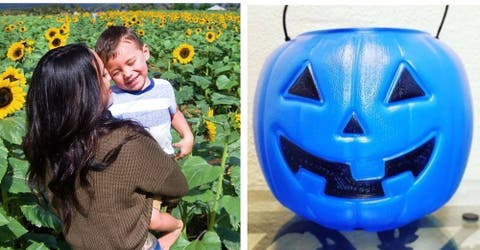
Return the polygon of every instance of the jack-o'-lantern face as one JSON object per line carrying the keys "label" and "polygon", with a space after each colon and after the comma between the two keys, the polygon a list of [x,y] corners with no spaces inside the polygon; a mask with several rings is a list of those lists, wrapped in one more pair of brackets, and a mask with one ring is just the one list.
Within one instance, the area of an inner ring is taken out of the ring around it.
{"label": "jack-o'-lantern face", "polygon": [[[384,166],[380,166],[376,169],[372,170],[373,175],[356,178],[352,177],[351,167],[349,163],[332,161],[318,157],[307,152],[284,136],[279,135],[280,143],[283,156],[288,165],[293,172],[298,172],[299,168],[303,168],[311,172],[322,176],[325,180],[325,194],[333,196],[357,198],[380,197],[385,195],[383,190],[382,183],[386,178],[393,177],[401,173],[409,171],[415,178],[420,174],[429,161],[436,140],[432,138],[408,152],[402,153],[395,157],[384,157]],[[407,70],[402,67],[399,75],[394,79],[385,104],[388,105],[397,102],[414,98],[419,100],[409,100],[412,102],[421,102],[421,98],[425,99],[425,91],[417,84],[415,80]],[[307,67],[288,90],[288,95],[293,95],[299,97],[308,98],[320,102],[323,100],[319,92],[311,74],[310,68]],[[354,110],[349,116],[345,125],[339,134],[339,136],[352,139],[365,135],[365,131],[359,120]],[[363,169],[370,166],[366,165],[355,164],[356,173],[364,171]],[[347,162],[354,161],[354,159]]]}
{"label": "jack-o'-lantern face", "polygon": [[455,191],[463,174],[471,142],[472,124],[471,103],[467,80],[461,64],[454,54],[443,44],[423,32],[399,29],[345,29],[339,30],[306,33],[278,49],[265,64],[256,94],[254,119],[256,143],[261,165],[268,183],[277,199],[296,213],[325,226],[340,229],[362,228],[368,230],[382,230],[400,226],[435,210],[445,203]]}

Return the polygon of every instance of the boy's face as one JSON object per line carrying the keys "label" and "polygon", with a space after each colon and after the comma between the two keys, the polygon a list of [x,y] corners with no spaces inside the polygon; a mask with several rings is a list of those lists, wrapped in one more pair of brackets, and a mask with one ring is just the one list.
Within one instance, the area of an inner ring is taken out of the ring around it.
{"label": "boy's face", "polygon": [[148,67],[146,62],[150,56],[148,48],[145,44],[141,49],[132,41],[126,40],[122,40],[116,49],[117,54],[116,57],[109,59],[105,66],[115,84],[121,89],[129,91],[139,91],[144,89],[149,85],[148,74]]}

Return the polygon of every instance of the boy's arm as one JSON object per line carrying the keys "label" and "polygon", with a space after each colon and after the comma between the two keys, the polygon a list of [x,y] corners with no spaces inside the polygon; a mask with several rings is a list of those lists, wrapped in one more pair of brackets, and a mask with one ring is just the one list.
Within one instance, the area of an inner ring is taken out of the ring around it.
{"label": "boy's arm", "polygon": [[183,225],[182,221],[177,219],[171,215],[167,213],[161,212],[155,209],[152,209],[152,213],[150,222],[149,229],[154,230],[160,232],[170,232],[174,231],[178,229],[182,229]]}
{"label": "boy's arm", "polygon": [[194,139],[193,133],[192,133],[188,123],[185,118],[183,114],[178,108],[176,113],[172,115],[172,127],[178,132],[182,139],[179,142],[171,144],[175,147],[179,148],[180,150],[176,156],[175,159],[181,158],[191,153],[193,147]]}

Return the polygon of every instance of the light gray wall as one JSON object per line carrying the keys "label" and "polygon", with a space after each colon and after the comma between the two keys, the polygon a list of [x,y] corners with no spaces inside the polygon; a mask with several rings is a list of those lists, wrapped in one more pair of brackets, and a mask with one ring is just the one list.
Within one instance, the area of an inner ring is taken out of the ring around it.
{"label": "light gray wall", "polygon": [[[352,27],[399,27],[423,30],[435,36],[444,10],[444,5],[398,6],[393,5],[371,6],[362,5],[358,6],[334,6],[318,5],[314,6],[296,5],[289,5],[287,15],[287,22],[288,34],[292,39],[299,34],[313,30]],[[474,128],[473,141],[468,165],[460,188],[455,196],[470,197],[469,193],[465,185],[475,181],[480,181],[480,80],[480,5],[473,6],[463,5],[451,5],[444,25],[439,38],[454,50],[462,60],[466,69],[470,84],[474,107]],[[261,69],[268,55],[284,42],[282,19],[283,6],[277,5],[260,6],[249,4],[247,8],[248,23],[247,27],[248,73],[248,95],[247,99],[248,113],[248,136],[247,143],[248,185],[248,189],[262,189],[266,188],[258,163],[253,140],[252,123],[252,109],[256,83]],[[477,202],[478,198],[456,200],[454,195],[453,201],[460,203]]]}

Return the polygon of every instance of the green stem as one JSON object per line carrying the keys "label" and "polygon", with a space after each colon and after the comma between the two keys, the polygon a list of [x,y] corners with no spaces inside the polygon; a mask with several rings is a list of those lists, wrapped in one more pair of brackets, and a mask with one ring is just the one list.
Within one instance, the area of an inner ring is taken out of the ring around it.
{"label": "green stem", "polygon": [[209,223],[207,229],[208,231],[212,230],[215,224],[216,215],[218,207],[218,204],[222,190],[223,178],[225,169],[226,161],[228,154],[228,135],[225,139],[224,148],[221,161],[222,174],[220,175],[218,179],[216,195],[214,204],[209,217]]}

